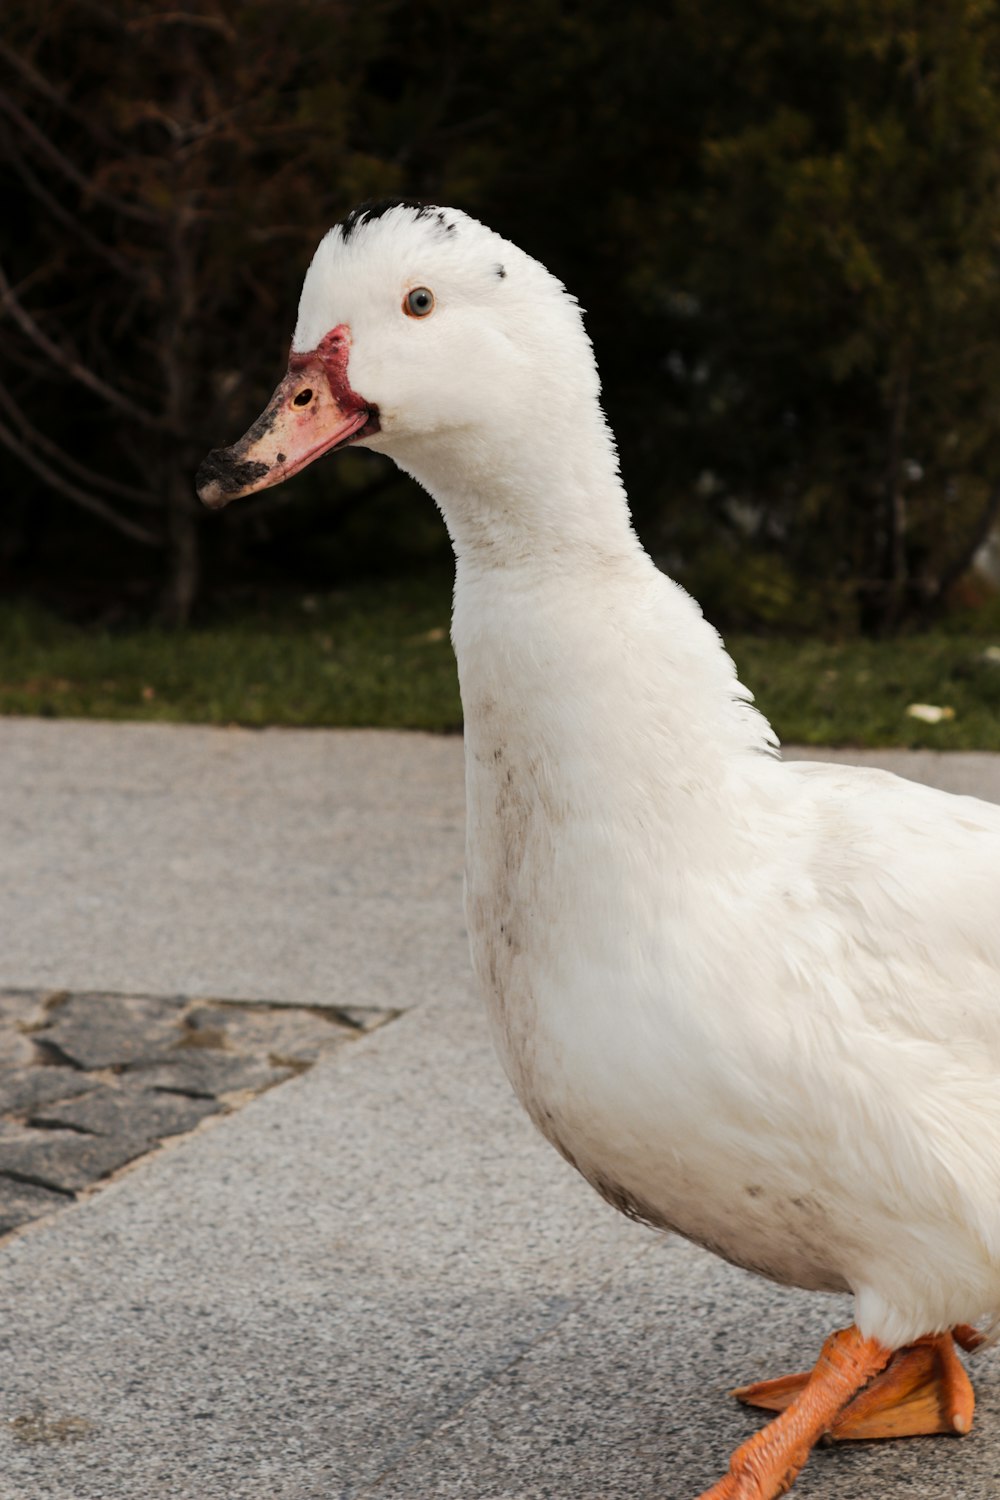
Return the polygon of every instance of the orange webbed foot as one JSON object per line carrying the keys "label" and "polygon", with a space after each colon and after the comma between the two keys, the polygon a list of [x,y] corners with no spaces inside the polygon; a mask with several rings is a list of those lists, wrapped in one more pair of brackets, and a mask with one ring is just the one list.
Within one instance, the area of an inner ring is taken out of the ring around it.
{"label": "orange webbed foot", "polygon": [[825,1436],[841,1440],[969,1432],[975,1403],[971,1385],[955,1347],[975,1348],[981,1340],[975,1329],[962,1325],[950,1333],[925,1337],[894,1353],[873,1339],[863,1339],[855,1326],[830,1336],[813,1371],[740,1387],[733,1394],[746,1403],[779,1413],[774,1419],[733,1453],[727,1474],[697,1500],[776,1500],[790,1489],[814,1445]]}
{"label": "orange webbed foot", "polygon": [[951,1433],[966,1435],[971,1429],[975,1404],[973,1387],[958,1357],[951,1333],[922,1339],[895,1354],[888,1367],[846,1407],[831,1428],[831,1436],[837,1440],[876,1439]]}
{"label": "orange webbed foot", "polygon": [[806,1379],[792,1377],[797,1387],[778,1417],[736,1450],[730,1461],[728,1474],[700,1496],[698,1500],[776,1500],[790,1488],[816,1442],[827,1432],[840,1413],[865,1386],[887,1366],[893,1352],[872,1339],[863,1339],[855,1326],[830,1335],[813,1370]]}
{"label": "orange webbed foot", "polygon": [[810,1378],[811,1372],[803,1372],[752,1383],[735,1388],[729,1393],[735,1398],[745,1405],[774,1412],[782,1412],[790,1405],[792,1400],[804,1389]]}
{"label": "orange webbed foot", "polygon": [[[884,1371],[839,1414],[829,1429],[829,1437],[838,1441],[889,1438],[947,1433],[967,1434],[971,1427],[975,1402],[971,1383],[956,1354],[955,1341],[965,1348],[976,1348],[982,1337],[974,1330],[963,1325],[950,1334],[927,1337],[896,1353]],[[745,1404],[773,1411],[784,1411],[805,1387],[810,1377],[802,1373],[740,1387],[731,1393]]]}

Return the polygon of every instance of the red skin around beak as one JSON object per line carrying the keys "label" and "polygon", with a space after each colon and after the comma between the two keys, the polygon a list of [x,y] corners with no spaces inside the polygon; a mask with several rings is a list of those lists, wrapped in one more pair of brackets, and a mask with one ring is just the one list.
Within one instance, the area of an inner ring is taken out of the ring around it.
{"label": "red skin around beak", "polygon": [[351,340],[348,327],[342,324],[327,334],[317,348],[307,353],[290,355],[287,374],[275,391],[266,409],[242,438],[230,447],[211,451],[198,469],[196,484],[199,497],[209,508],[221,508],[236,498],[275,485],[299,471],[322,454],[379,430],[377,410],[351,389],[346,373]]}

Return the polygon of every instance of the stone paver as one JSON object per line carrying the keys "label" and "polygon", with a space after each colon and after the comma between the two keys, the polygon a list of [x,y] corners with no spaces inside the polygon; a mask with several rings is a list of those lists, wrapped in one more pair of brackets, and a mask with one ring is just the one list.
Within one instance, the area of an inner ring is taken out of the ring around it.
{"label": "stone paver", "polygon": [[0,1070],[0,1110],[6,1116],[25,1114],[39,1106],[74,1097],[89,1090],[93,1083],[88,1075],[68,1067],[50,1066],[37,1066],[37,1056],[27,1060],[17,1070]]}
{"label": "stone paver", "polygon": [[84,994],[56,994],[47,1001],[48,1023],[32,1035],[36,1044],[50,1050],[73,1066],[87,1070],[125,1066],[164,1052],[177,1044],[179,1021],[185,1007],[184,997],[111,996]]}
{"label": "stone paver", "polygon": [[193,1130],[208,1115],[228,1111],[254,1094],[299,1074],[336,1047],[392,1019],[396,1012],[363,1009],[347,1014],[334,1008],[255,1005],[172,996],[121,995],[64,991],[0,991],[0,1234],[55,1210],[167,1138]]}
{"label": "stone paver", "polygon": [[67,1204],[69,1194],[60,1192],[31,1183],[9,1180],[0,1189],[0,1237],[26,1222],[53,1212]]}
{"label": "stone paver", "polygon": [[42,995],[37,992],[0,992],[0,1077],[34,1063],[36,1059],[36,1050],[31,1040],[31,1032],[47,1023]]}
{"label": "stone paver", "polygon": [[120,1130],[113,1139],[71,1131],[35,1130],[26,1127],[16,1135],[0,1138],[0,1196],[8,1178],[17,1183],[31,1183],[63,1193],[76,1192],[140,1155],[150,1146],[149,1137],[142,1133]]}
{"label": "stone paver", "polygon": [[27,1117],[27,1126],[44,1129],[68,1129],[100,1136],[115,1136],[134,1133],[145,1140],[150,1141],[191,1130],[208,1114],[218,1108],[217,1101],[149,1088],[136,1087],[133,1082],[116,1087],[99,1084],[84,1096],[34,1109]]}
{"label": "stone paver", "polygon": [[258,1092],[286,1079],[297,1070],[287,1060],[279,1066],[259,1057],[235,1055],[210,1049],[186,1049],[174,1053],[170,1057],[134,1063],[130,1071],[151,1087],[207,1098],[249,1091]]}

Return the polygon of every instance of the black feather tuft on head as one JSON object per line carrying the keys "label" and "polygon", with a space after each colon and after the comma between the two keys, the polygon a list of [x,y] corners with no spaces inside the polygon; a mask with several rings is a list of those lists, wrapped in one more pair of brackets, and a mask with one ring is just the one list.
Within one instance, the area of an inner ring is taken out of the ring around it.
{"label": "black feather tuft on head", "polygon": [[456,225],[447,221],[444,213],[434,205],[425,204],[417,200],[402,198],[388,198],[380,200],[367,201],[354,208],[339,225],[342,241],[347,243],[359,226],[381,218],[392,209],[403,208],[411,211],[416,219],[436,219],[445,233],[456,233]]}

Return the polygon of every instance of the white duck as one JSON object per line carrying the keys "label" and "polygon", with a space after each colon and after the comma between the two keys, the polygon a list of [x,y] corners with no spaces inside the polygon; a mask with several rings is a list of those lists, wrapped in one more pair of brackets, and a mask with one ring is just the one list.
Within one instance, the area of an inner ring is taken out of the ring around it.
{"label": "white duck", "polygon": [[634,536],[580,310],[558,281],[526,254],[462,213],[400,203],[358,209],[323,239],[305,279],[288,372],[264,414],[236,446],[210,454],[198,475],[201,497],[212,507],[285,478],[325,451],[355,442],[388,454],[436,498],[457,558],[453,629],[465,718],[468,812],[466,904],[472,954],[500,1056],[521,1102],[544,1135],[614,1205],[786,1285],[854,1293],[855,1325],[830,1337],[812,1375],[762,1383],[737,1394],[782,1413],[734,1454],[712,1500],[764,1500],[788,1488],[817,1438],[969,1430],[974,1398],[952,1342],[976,1343],[970,1323],[1000,1315],[1000,808],[923,788],[879,771],[784,763],[718,637],[687,593],[657,570]]}

